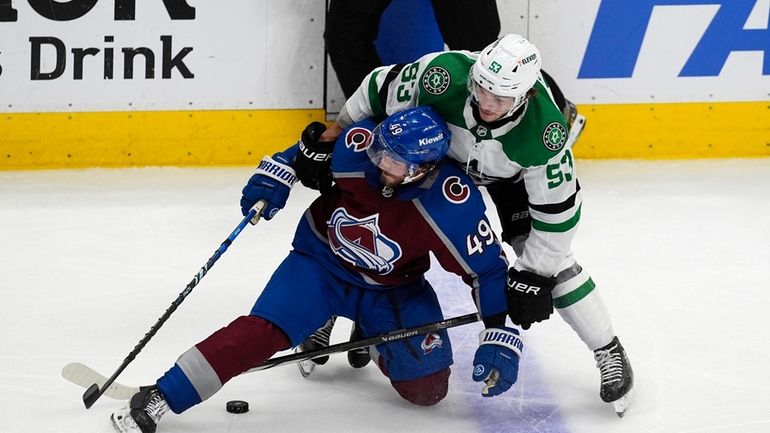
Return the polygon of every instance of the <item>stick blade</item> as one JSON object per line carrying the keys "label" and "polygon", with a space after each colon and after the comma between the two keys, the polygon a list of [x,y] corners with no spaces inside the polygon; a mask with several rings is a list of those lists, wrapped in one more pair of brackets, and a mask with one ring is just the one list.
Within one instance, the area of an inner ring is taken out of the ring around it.
{"label": "stick blade", "polygon": [[104,376],[86,365],[78,362],[73,362],[64,366],[62,370],[62,377],[66,380],[87,390],[93,383],[97,384],[100,388],[102,396],[104,396],[119,400],[128,400],[139,391],[139,387],[132,387],[114,382],[108,387],[104,386],[108,379]]}
{"label": "stick blade", "polygon": [[95,383],[94,383],[84,392],[83,397],[83,401],[85,405],[86,409],[90,409],[91,406],[98,400],[101,395],[100,387]]}

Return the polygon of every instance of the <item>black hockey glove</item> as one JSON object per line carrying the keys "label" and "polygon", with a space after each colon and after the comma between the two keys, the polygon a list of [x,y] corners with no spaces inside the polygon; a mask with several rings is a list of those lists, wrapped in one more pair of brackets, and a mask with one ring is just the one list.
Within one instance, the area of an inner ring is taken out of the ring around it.
{"label": "black hockey glove", "polygon": [[326,130],[326,126],[319,122],[312,122],[302,131],[299,147],[294,166],[298,178],[305,187],[320,191],[322,195],[330,190],[332,182],[331,159],[332,153],[334,146],[334,142],[322,142],[318,141],[322,133]]}
{"label": "black hockey glove", "polygon": [[529,329],[532,323],[547,320],[553,312],[553,303],[551,293],[555,285],[555,279],[544,277],[528,271],[519,271],[511,267],[508,272],[507,285],[508,313],[513,323],[519,325],[524,329]]}

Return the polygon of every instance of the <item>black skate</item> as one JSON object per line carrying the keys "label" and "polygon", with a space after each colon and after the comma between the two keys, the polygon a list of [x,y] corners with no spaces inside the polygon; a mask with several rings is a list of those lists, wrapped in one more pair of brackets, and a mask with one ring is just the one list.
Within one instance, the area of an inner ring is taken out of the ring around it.
{"label": "black skate", "polygon": [[119,433],[155,433],[158,421],[170,409],[160,391],[154,386],[141,387],[139,392],[134,395],[126,406],[111,415],[111,419],[114,429]]}
{"label": "black skate", "polygon": [[618,416],[622,417],[630,402],[633,385],[633,371],[625,352],[618,338],[615,336],[611,343],[595,351],[594,356],[597,362],[597,367],[600,371],[601,381],[600,396],[603,401],[612,404]]}
{"label": "black skate", "polygon": [[568,140],[573,147],[584,129],[586,122],[586,118],[578,112],[576,107],[570,100],[565,100],[565,106],[563,110],[564,117],[567,121],[570,130]]}
{"label": "black skate", "polygon": [[[336,321],[336,316],[332,316],[325,324],[304,341],[295,349],[295,353],[311,351],[329,346],[330,338],[332,330]],[[307,378],[316,366],[325,364],[329,358],[328,354],[311,359],[298,362],[298,367],[303,377]]]}
{"label": "black skate", "polygon": [[[363,368],[369,363],[371,359],[368,346],[363,348],[355,349],[347,352],[347,358],[350,365],[354,368]],[[363,335],[360,329],[355,322],[351,331],[350,341],[358,340],[363,338]]]}

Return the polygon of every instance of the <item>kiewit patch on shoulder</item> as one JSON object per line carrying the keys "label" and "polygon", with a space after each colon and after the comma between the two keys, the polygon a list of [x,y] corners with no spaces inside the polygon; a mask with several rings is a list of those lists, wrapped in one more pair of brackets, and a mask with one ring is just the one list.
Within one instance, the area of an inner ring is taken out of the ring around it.
{"label": "kiewit patch on shoulder", "polygon": [[552,151],[559,151],[564,145],[566,143],[568,134],[566,128],[558,122],[552,122],[545,128],[542,139],[545,147]]}
{"label": "kiewit patch on shoulder", "polygon": [[423,76],[422,85],[427,92],[433,95],[438,95],[444,93],[448,88],[451,81],[449,72],[444,68],[440,66],[435,66],[428,69]]}

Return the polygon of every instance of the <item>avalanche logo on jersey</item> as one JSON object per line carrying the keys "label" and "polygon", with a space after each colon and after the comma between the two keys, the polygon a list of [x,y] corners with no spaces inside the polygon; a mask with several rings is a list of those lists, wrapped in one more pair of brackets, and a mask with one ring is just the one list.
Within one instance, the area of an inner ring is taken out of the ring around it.
{"label": "avalanche logo on jersey", "polygon": [[443,182],[442,190],[445,197],[449,201],[454,204],[461,204],[467,201],[470,196],[470,190],[469,186],[462,183],[459,177],[455,176],[450,176]]}
{"label": "avalanche logo on jersey", "polygon": [[371,141],[371,131],[365,128],[359,127],[353,127],[346,133],[345,138],[345,144],[347,148],[351,149],[355,152],[360,152],[365,150],[369,145]]}
{"label": "avalanche logo on jersey", "polygon": [[387,274],[393,270],[394,264],[402,255],[401,247],[396,242],[382,234],[379,225],[379,214],[359,219],[348,214],[344,208],[338,208],[333,213],[327,224],[328,239],[331,247],[336,254],[344,260],[359,268],[370,270],[381,275]]}
{"label": "avalanche logo on jersey", "polygon": [[435,333],[427,334],[421,344],[421,348],[426,355],[430,353],[434,348],[443,346],[443,341],[439,335]]}

